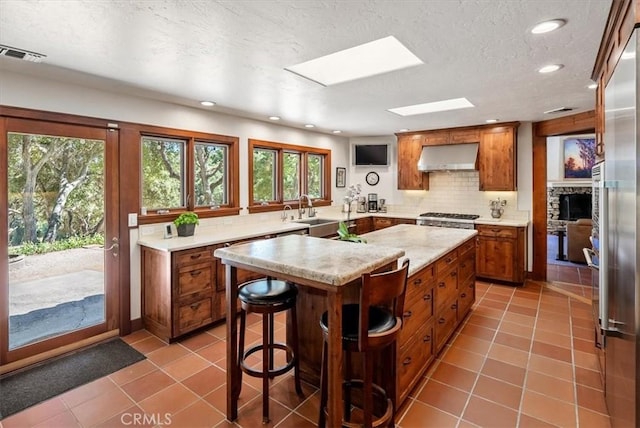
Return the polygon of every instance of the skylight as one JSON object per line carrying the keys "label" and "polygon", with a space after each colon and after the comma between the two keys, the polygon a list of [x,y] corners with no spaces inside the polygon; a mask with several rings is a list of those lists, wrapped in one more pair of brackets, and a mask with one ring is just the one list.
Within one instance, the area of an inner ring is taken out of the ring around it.
{"label": "skylight", "polygon": [[430,113],[444,111],[467,108],[475,106],[465,98],[455,98],[457,99],[452,99],[420,104],[388,109],[391,112],[403,116],[407,116]]}
{"label": "skylight", "polygon": [[384,38],[347,49],[302,63],[284,68],[286,70],[318,83],[324,86],[328,86],[373,76],[422,64],[424,63],[403,45],[393,35]]}

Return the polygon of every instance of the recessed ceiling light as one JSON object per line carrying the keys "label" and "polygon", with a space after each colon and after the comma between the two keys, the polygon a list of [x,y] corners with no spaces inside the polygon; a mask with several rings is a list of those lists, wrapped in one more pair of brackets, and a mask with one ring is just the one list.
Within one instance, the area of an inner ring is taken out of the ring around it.
{"label": "recessed ceiling light", "polygon": [[332,133],[335,134],[339,134],[343,131],[339,130],[333,130]]}
{"label": "recessed ceiling light", "polygon": [[626,51],[622,53],[621,58],[622,59],[624,60],[629,59],[635,58],[635,52],[633,51]]}
{"label": "recessed ceiling light", "polygon": [[531,29],[531,33],[535,34],[539,34],[546,33],[553,31],[561,27],[566,24],[566,21],[562,19],[553,19],[555,20],[544,21],[537,24]]}
{"label": "recessed ceiling light", "polygon": [[213,106],[216,104],[214,102],[210,101],[202,101],[199,103],[203,106],[208,106],[206,107]]}
{"label": "recessed ceiling light", "polygon": [[323,85],[327,86],[368,77],[422,64],[424,63],[393,36],[383,38],[285,68],[286,70]]}
{"label": "recessed ceiling light", "polygon": [[269,119],[273,121],[277,121],[280,120],[280,117],[276,116],[270,116]]}
{"label": "recessed ceiling light", "polygon": [[391,112],[403,116],[408,116],[428,113],[452,110],[473,107],[475,106],[465,98],[459,98],[453,99],[407,106],[388,109]]}
{"label": "recessed ceiling light", "polygon": [[488,119],[484,122],[489,123],[494,123],[498,122],[498,119]]}
{"label": "recessed ceiling light", "polygon": [[593,83],[589,85],[586,87],[589,89],[595,89],[599,86],[598,85],[597,83]]}
{"label": "recessed ceiling light", "polygon": [[312,124],[305,124],[304,126],[307,128],[313,128],[316,127]]}
{"label": "recessed ceiling light", "polygon": [[401,130],[400,128],[398,132],[406,132],[410,130],[407,128],[402,128]]}
{"label": "recessed ceiling light", "polygon": [[538,70],[539,73],[549,73],[554,72],[564,67],[563,66],[562,64],[552,64],[543,67]]}

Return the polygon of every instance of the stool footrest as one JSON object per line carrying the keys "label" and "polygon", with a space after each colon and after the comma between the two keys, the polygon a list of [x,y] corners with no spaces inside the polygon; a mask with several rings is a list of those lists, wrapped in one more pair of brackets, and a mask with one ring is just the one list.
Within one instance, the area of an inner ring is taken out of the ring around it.
{"label": "stool footrest", "polygon": [[[287,364],[267,371],[269,377],[272,378],[278,376],[287,372],[293,368],[297,358],[294,354],[292,349],[289,345],[282,343],[267,344],[267,349],[277,349],[284,350],[287,355]],[[263,372],[255,370],[245,365],[245,360],[252,354],[259,351],[262,351],[264,346],[260,343],[259,345],[255,345],[249,348],[243,353],[243,357],[240,361],[240,366],[243,372],[250,376],[261,378],[263,377]]]}

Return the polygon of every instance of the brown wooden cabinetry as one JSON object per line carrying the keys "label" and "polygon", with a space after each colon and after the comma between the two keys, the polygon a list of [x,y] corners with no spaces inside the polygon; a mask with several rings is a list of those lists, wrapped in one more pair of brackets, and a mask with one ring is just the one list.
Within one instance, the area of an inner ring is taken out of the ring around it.
{"label": "brown wooden cabinetry", "polygon": [[512,191],[516,189],[516,141],[518,122],[510,122],[497,125],[489,125],[453,128],[428,131],[420,131],[398,135],[398,189],[405,190],[428,189],[428,174],[418,171],[417,166],[423,146],[456,144],[479,143],[478,150],[479,190],[486,191]]}
{"label": "brown wooden cabinetry", "polygon": [[429,178],[427,174],[418,170],[417,166],[422,150],[422,137],[419,135],[407,135],[398,138],[398,189],[403,190],[428,190],[429,186]]}
{"label": "brown wooden cabinetry", "polygon": [[355,231],[355,233],[359,235],[371,232],[373,229],[372,217],[365,217],[363,218],[359,218],[354,221],[356,226]]}
{"label": "brown wooden cabinetry", "polygon": [[516,190],[516,131],[515,127],[509,126],[503,126],[490,129],[486,129],[481,132],[480,143],[478,153],[479,185],[479,190],[484,191],[511,191]]}
{"label": "brown wooden cabinetry", "polygon": [[373,222],[373,230],[378,230],[400,224],[416,224],[416,219],[402,218],[380,217],[373,217],[372,224]]}
{"label": "brown wooden cabinetry", "polygon": [[500,280],[509,282],[520,283],[524,282],[525,268],[525,227],[517,227],[486,225],[475,225],[478,232],[476,239],[477,244],[476,255],[476,273],[477,277]]}
{"label": "brown wooden cabinetry", "polygon": [[172,252],[162,251],[142,246],[142,316],[145,328],[162,339],[167,341],[208,324],[220,318],[218,311],[218,294],[216,288],[216,261],[213,256],[214,245],[195,249]]}

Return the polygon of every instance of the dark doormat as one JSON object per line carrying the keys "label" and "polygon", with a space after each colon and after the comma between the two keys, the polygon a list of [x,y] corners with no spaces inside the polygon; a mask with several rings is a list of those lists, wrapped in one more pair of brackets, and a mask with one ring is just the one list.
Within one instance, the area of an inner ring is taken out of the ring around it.
{"label": "dark doormat", "polygon": [[118,338],[117,338],[68,355],[52,360],[20,372],[0,377],[0,420],[40,402],[114,372],[146,358],[145,356]]}

